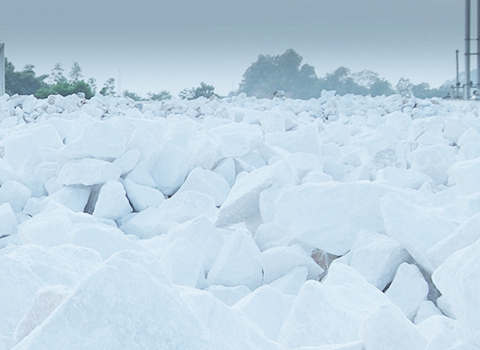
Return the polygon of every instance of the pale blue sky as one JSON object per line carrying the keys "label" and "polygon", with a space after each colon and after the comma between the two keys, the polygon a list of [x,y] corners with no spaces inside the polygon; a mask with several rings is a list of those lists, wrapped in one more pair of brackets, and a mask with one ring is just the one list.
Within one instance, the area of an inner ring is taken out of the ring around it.
{"label": "pale blue sky", "polygon": [[55,0],[31,1],[20,1],[4,3],[0,12],[0,24],[6,40],[6,56],[20,69],[28,63],[35,64],[37,73],[49,73],[56,62],[61,62],[68,73],[73,61],[78,61],[86,78],[95,77],[100,88],[108,77],[118,78],[121,70],[121,87],[144,95],[149,91],[169,90],[176,95],[181,89],[196,86],[202,81],[214,85],[219,93],[226,94],[238,85],[245,70],[261,54],[277,55],[292,47],[304,58],[304,62],[314,66],[319,77],[344,65],[354,71],[369,69],[377,72],[395,85],[400,77],[410,78],[414,83],[427,82],[434,87],[455,76],[455,49],[464,50],[464,1],[424,0],[246,0],[240,1],[218,0],[185,0],[167,1],[141,0],[120,3],[102,0],[76,2]]}

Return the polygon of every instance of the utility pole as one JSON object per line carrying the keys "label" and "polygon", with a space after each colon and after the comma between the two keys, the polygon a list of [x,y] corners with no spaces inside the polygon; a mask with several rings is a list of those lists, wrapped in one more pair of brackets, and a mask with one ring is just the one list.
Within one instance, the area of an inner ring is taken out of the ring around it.
{"label": "utility pole", "polygon": [[477,54],[476,52],[477,58],[477,89],[480,89],[480,0],[477,0],[477,41],[476,39],[477,45]]}
{"label": "utility pole", "polygon": [[470,98],[470,55],[471,55],[470,50],[470,40],[471,40],[470,36],[471,22],[470,23],[471,15],[470,17],[471,11],[471,0],[466,0],[465,24],[465,71],[466,75],[465,94],[465,100]]}
{"label": "utility pole", "polygon": [[0,30],[0,96],[1,96],[6,93],[5,92],[5,45],[2,33]]}

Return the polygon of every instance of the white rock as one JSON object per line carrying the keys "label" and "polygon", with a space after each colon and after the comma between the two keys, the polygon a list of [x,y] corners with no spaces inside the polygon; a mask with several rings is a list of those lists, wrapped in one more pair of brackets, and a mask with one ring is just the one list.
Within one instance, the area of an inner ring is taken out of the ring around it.
{"label": "white rock", "polygon": [[59,149],[63,146],[63,142],[56,130],[52,125],[45,124],[35,125],[17,132],[11,133],[5,137],[4,141],[5,149],[5,159],[10,166],[22,176],[25,169],[26,164],[28,164],[35,155],[38,150],[42,148],[50,148]]}
{"label": "white rock", "polygon": [[411,168],[429,176],[438,184],[445,184],[448,179],[447,170],[456,162],[455,152],[452,146],[437,144],[435,145],[431,145],[420,147],[411,153],[407,154],[407,158],[411,164]]}
{"label": "white rock", "polygon": [[433,179],[431,177],[423,173],[417,172],[411,169],[403,169],[391,166],[378,170],[377,179],[380,180],[386,180],[390,186],[402,188],[410,188],[418,190],[423,184]]}
{"label": "white rock", "polygon": [[152,206],[157,207],[165,201],[164,195],[159,191],[154,188],[138,184],[127,179],[123,183],[125,188],[128,199],[136,212],[140,212]]}
{"label": "white rock", "polygon": [[127,238],[122,231],[110,226],[102,224],[78,224],[73,230],[71,243],[80,246],[92,249],[98,252],[104,261],[115,253],[126,250],[143,250],[137,243]]}
{"label": "white rock", "polygon": [[330,267],[326,280],[322,283],[310,280],[306,282],[295,298],[291,311],[280,332],[278,340],[286,349],[292,349],[302,346],[315,346],[353,342],[359,340],[358,331],[360,326],[366,317],[378,310],[382,305],[391,303],[386,296],[373,286],[368,283],[361,275],[352,268],[342,263],[334,263]]}
{"label": "white rock", "polygon": [[71,292],[71,290],[64,286],[58,285],[56,286],[48,286],[40,288],[35,294],[33,298],[32,306],[16,328],[14,332],[14,336],[15,344],[19,342],[29,334],[47,318],[63,301]]}
{"label": "white rock", "polygon": [[1,185],[0,190],[0,204],[9,202],[14,212],[20,212],[24,208],[25,204],[31,195],[31,191],[25,186],[18,182],[14,181],[6,181]]}
{"label": "white rock", "polygon": [[136,150],[137,149],[133,149],[128,151],[114,161],[113,164],[117,166],[121,169],[121,174],[122,176],[128,173],[134,169],[137,164],[140,157],[140,151]]}
{"label": "white rock", "polygon": [[269,283],[285,275],[294,269],[301,266],[305,266],[308,271],[308,279],[317,279],[324,271],[300,245],[294,245],[287,247],[277,247],[266,250],[261,254],[264,274],[264,283]]}
{"label": "white rock", "polygon": [[392,283],[385,294],[389,297],[392,302],[398,306],[410,320],[413,320],[421,304],[426,300],[429,290],[428,285],[418,268],[414,265],[403,263],[399,267]]}
{"label": "white rock", "polygon": [[207,278],[208,285],[219,285],[232,286],[243,285],[247,286],[250,290],[254,290],[262,284],[263,277],[262,268],[261,253],[248,232],[244,230],[238,229],[227,238],[223,247],[219,255],[209,271]]}
{"label": "white rock", "polygon": [[480,181],[478,178],[478,174],[480,171],[480,159],[476,157],[476,159],[459,162],[455,164],[448,170],[449,178],[449,183],[456,184],[460,191],[464,195],[469,195],[480,191]]}
{"label": "white rock", "polygon": [[480,226],[480,213],[477,213],[462,224],[450,235],[438,242],[427,251],[427,256],[439,266],[442,263],[453,253],[472,244],[480,238],[480,230],[478,229]]}
{"label": "white rock", "polygon": [[135,168],[126,176],[126,179],[141,185],[147,186],[153,188],[157,186],[151,175],[149,171],[150,165],[147,160],[142,160],[144,161],[139,162]]}
{"label": "white rock", "polygon": [[393,238],[405,248],[415,260],[420,265],[431,274],[436,267],[435,262],[430,259],[426,253],[428,249],[449,235],[456,229],[455,225],[449,222],[433,211],[415,204],[404,199],[397,195],[389,194],[382,199],[381,209],[384,218],[386,233]]}
{"label": "white rock", "polygon": [[262,252],[270,248],[281,246],[287,246],[296,241],[293,234],[293,230],[280,226],[274,222],[268,222],[260,225],[256,230],[254,240]]}
{"label": "white rock", "polygon": [[120,176],[121,172],[120,168],[113,164],[105,161],[88,158],[78,159],[69,161],[63,165],[58,174],[57,179],[58,182],[63,185],[82,185],[89,186],[97,184],[102,184],[112,180],[117,180]]}
{"label": "white rock", "polygon": [[20,177],[14,169],[2,158],[0,158],[0,185],[1,185],[7,181],[11,180],[19,182],[21,179]]}
{"label": "white rock", "polygon": [[386,285],[392,281],[399,266],[409,258],[409,255],[398,243],[388,236],[370,231],[361,231],[357,236],[353,244],[351,249],[347,255],[348,259],[348,264],[362,274],[368,282],[375,286],[380,290],[384,289]]}
{"label": "white rock", "polygon": [[214,172],[197,167],[190,172],[183,184],[177,192],[180,193],[185,191],[192,190],[212,196],[215,201],[215,205],[218,207],[222,205],[230,190],[230,186],[222,176]]}
{"label": "white rock", "polygon": [[279,344],[270,340],[264,336],[259,328],[248,320],[245,314],[240,311],[227,306],[222,302],[218,300],[210,293],[194,289],[189,289],[184,291],[181,295],[188,305],[193,311],[205,329],[209,332],[214,344],[211,345],[210,349],[225,349],[240,350],[244,349],[259,350],[280,350],[283,348]]}
{"label": "white rock", "polygon": [[18,223],[14,211],[9,203],[4,203],[0,205],[0,237],[4,238],[4,237],[12,235],[18,232]]}
{"label": "white rock", "polygon": [[248,319],[262,329],[264,335],[270,339],[276,341],[281,328],[287,317],[290,311],[294,298],[293,296],[288,296],[280,292],[276,289],[268,285],[260,287],[236,303],[233,308],[243,311]]}
{"label": "white rock", "polygon": [[280,147],[292,153],[299,152],[310,153],[320,158],[321,154],[320,142],[318,133],[318,129],[314,126],[307,126],[294,131],[282,132],[272,132],[265,135],[265,141],[272,146]]}
{"label": "white rock", "polygon": [[136,348],[149,349],[168,348],[173,345],[185,349],[213,349],[213,344],[198,320],[189,308],[180,298],[175,289],[156,278],[142,266],[116,255],[106,262],[95,272],[82,282],[72,295],[66,299],[52,315],[33,332],[17,345],[17,350],[35,349],[40,350],[56,348],[80,349],[89,348]]}
{"label": "white rock", "polygon": [[211,293],[215,296],[215,298],[229,306],[233,305],[241,299],[251,293],[251,290],[247,287],[242,285],[233,287],[228,287],[221,285],[211,285],[206,290]]}
{"label": "white rock", "polygon": [[94,158],[108,160],[112,160],[122,156],[125,152],[125,140],[123,134],[112,126],[109,122],[103,121],[96,122],[87,124],[79,138],[65,145],[62,151],[62,155],[68,158]]}
{"label": "white rock", "polygon": [[257,147],[263,139],[263,133],[259,125],[255,125],[231,123],[213,128],[210,132],[218,141],[218,154],[219,158],[232,157],[241,157]]}
{"label": "white rock", "polygon": [[0,255],[0,293],[2,297],[0,301],[0,319],[6,322],[10,334],[12,335],[15,328],[31,306],[36,292],[39,288],[49,285],[64,285],[68,287],[74,287],[84,278],[94,271],[101,262],[100,256],[92,250],[69,245],[47,248],[36,245],[25,245],[9,251],[5,254]]}
{"label": "white rock", "polygon": [[359,333],[366,350],[383,350],[387,349],[396,350],[424,350],[428,342],[415,327],[404,315],[397,307],[389,305],[382,308],[368,317],[361,326]]}
{"label": "white rock", "polygon": [[224,177],[224,178],[230,186],[231,188],[235,182],[236,175],[235,162],[232,158],[223,158],[218,162],[213,170],[216,173]]}
{"label": "white rock", "polygon": [[190,166],[188,161],[189,157],[188,153],[183,149],[174,143],[167,141],[162,146],[156,158],[156,162],[151,174],[153,179],[155,182],[158,189],[163,193],[167,195],[172,195],[180,188],[189,172]]}
{"label": "white rock", "polygon": [[297,295],[297,294],[303,285],[307,280],[308,272],[307,268],[305,266],[301,266],[294,269],[287,274],[280,278],[270,283],[270,286],[277,289],[283,293],[289,295]]}
{"label": "white rock", "polygon": [[212,222],[207,217],[202,216],[185,222],[172,228],[167,234],[173,238],[183,238],[187,240],[197,248],[198,248],[203,255],[204,259],[205,274],[209,271],[214,262],[217,258],[224,244],[224,237],[220,230],[214,226]]}
{"label": "white rock", "polygon": [[132,212],[132,209],[126,196],[125,190],[122,184],[117,181],[109,181],[101,187],[98,198],[95,205],[95,208],[92,214],[95,217],[110,219],[115,221]]}
{"label": "white rock", "polygon": [[141,212],[133,214],[129,220],[124,223],[120,224],[119,228],[126,234],[130,235],[134,235],[142,239],[146,239],[154,237],[163,233],[166,231],[162,222],[161,211],[158,207],[149,207]]}
{"label": "white rock", "polygon": [[177,238],[170,243],[160,261],[165,271],[175,284],[193,287],[197,286],[198,282],[205,279],[204,272],[204,258],[202,252],[187,240],[183,238]]}
{"label": "white rock", "polygon": [[480,260],[478,259],[480,251],[480,240],[473,244],[453,254],[436,270],[432,276],[433,281],[450,305],[457,319],[457,331],[461,339],[466,343],[480,346],[480,316],[477,311],[480,306],[480,302],[477,297],[480,290]]}
{"label": "white rock", "polygon": [[388,188],[370,183],[334,183],[315,184],[309,183],[287,189],[277,198],[276,205],[278,210],[275,221],[278,226],[290,229],[296,238],[315,247],[336,255],[343,255],[350,249],[357,234],[363,229],[383,232],[384,227],[383,220],[380,210],[380,198],[389,192]]}
{"label": "white rock", "polygon": [[217,226],[225,226],[245,221],[259,216],[259,196],[262,191],[272,186],[280,187],[291,182],[291,173],[284,161],[280,161],[271,165],[255,170],[239,179],[235,183],[229,193],[218,214]]}
{"label": "white rock", "polygon": [[203,216],[213,220],[217,214],[217,209],[215,205],[214,199],[210,196],[194,191],[189,190],[175,195],[162,203],[159,208],[161,212],[162,219],[166,222],[169,221],[177,223],[182,223],[198,217]]}
{"label": "white rock", "polygon": [[440,315],[442,315],[442,312],[437,308],[433,302],[429,300],[425,300],[420,306],[415,317],[414,322],[415,324],[419,324],[425,320],[433,316]]}
{"label": "white rock", "polygon": [[47,202],[54,201],[66,207],[75,212],[84,212],[86,206],[88,202],[91,192],[91,188],[86,186],[80,185],[73,185],[71,186],[62,186],[60,189],[44,199],[42,205],[47,205]]}

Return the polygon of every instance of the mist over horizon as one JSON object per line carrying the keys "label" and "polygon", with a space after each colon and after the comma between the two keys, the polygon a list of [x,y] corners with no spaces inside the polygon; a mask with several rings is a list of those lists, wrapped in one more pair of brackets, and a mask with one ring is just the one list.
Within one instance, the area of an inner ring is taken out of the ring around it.
{"label": "mist over horizon", "polygon": [[28,64],[34,64],[37,74],[48,74],[58,61],[67,71],[73,62],[80,62],[85,77],[95,77],[99,85],[111,77],[121,81],[121,88],[144,95],[150,91],[169,90],[175,95],[183,89],[198,85],[202,81],[215,86],[217,92],[224,95],[237,88],[245,71],[260,55],[279,55],[291,47],[302,56],[304,63],[314,66],[318,76],[323,76],[342,66],[354,72],[369,70],[376,72],[394,85],[403,77],[417,84],[425,82],[434,88],[455,77],[455,49],[463,49],[464,11],[463,4],[453,4],[448,1],[405,1],[400,4],[392,0],[384,1],[364,0],[353,3],[343,0],[332,3],[324,1],[249,1],[240,3],[211,0],[200,3],[185,1],[164,3],[142,0],[134,5],[114,5],[105,1],[85,1],[81,6],[56,0],[49,0],[42,3],[32,3],[26,9],[14,3],[5,4],[0,17],[0,26],[6,40],[6,56],[19,69]]}

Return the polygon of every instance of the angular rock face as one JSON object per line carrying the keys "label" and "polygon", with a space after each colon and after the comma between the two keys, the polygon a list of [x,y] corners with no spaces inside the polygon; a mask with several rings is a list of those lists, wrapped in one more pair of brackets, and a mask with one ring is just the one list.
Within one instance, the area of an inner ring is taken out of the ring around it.
{"label": "angular rock face", "polygon": [[479,276],[480,268],[479,254],[480,250],[480,241],[476,241],[475,243],[451,255],[434,273],[432,277],[435,284],[446,298],[457,318],[457,331],[465,343],[480,346],[480,316],[477,311],[480,306],[478,298],[476,297],[477,293],[480,289],[480,280]]}

